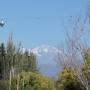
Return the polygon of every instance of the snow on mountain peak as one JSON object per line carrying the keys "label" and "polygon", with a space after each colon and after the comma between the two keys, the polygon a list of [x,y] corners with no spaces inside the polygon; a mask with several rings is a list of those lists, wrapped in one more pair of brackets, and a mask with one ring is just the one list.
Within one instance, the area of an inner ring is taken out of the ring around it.
{"label": "snow on mountain peak", "polygon": [[45,54],[50,53],[57,54],[57,53],[62,51],[58,50],[59,49],[53,46],[46,45],[42,45],[40,46],[39,46],[30,50],[32,52],[38,56],[41,56],[42,54],[43,53],[47,53]]}
{"label": "snow on mountain peak", "polygon": [[24,53],[26,49],[27,50],[30,52],[33,52],[35,55],[40,56],[44,53],[45,54],[51,53],[52,54],[57,54],[58,52],[61,53],[61,51],[56,47],[48,45],[41,45],[34,48],[30,49],[27,49],[23,48],[22,50]]}

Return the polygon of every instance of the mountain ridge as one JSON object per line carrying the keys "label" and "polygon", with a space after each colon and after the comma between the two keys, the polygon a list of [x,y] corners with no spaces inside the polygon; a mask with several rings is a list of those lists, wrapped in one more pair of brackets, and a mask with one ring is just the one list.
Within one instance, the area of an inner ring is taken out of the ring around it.
{"label": "mountain ridge", "polygon": [[41,73],[45,75],[53,77],[54,76],[56,76],[59,70],[57,63],[55,60],[56,56],[58,53],[58,52],[61,53],[61,52],[58,48],[53,46],[47,45],[43,44],[45,45],[41,45],[31,49],[25,49],[24,47],[23,52],[25,52],[25,50],[29,50],[27,51],[32,52],[37,56],[38,65],[38,69],[39,68]]}

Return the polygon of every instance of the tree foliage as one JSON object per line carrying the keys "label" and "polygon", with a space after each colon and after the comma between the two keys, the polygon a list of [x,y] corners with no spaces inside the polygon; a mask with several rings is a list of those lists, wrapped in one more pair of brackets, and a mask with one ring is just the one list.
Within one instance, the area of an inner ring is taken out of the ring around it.
{"label": "tree foliage", "polygon": [[17,47],[14,43],[12,37],[13,36],[10,36],[8,41],[6,46],[4,43],[1,43],[0,46],[0,81],[1,79],[4,80],[9,79],[10,73],[11,71],[12,76],[21,72],[24,70],[25,71],[30,71],[35,72],[39,69],[37,69],[37,65],[36,56],[32,53],[31,53],[28,51],[23,52],[22,47],[21,49],[21,44]]}
{"label": "tree foliage", "polygon": [[11,86],[10,90],[17,90],[18,87],[18,90],[55,90],[54,83],[51,79],[47,77],[37,73],[29,72],[24,72],[24,71],[20,73],[18,77],[17,75],[13,77],[12,76]]}
{"label": "tree foliage", "polygon": [[85,90],[85,89],[81,83],[79,82],[78,82],[77,78],[74,73],[74,71],[70,68],[65,68],[60,74],[58,79],[56,83],[56,86],[57,90]]}

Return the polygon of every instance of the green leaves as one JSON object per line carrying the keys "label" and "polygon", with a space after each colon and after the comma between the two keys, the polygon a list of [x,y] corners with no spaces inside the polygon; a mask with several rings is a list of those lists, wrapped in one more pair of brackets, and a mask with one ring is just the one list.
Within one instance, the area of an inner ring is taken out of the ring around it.
{"label": "green leaves", "polygon": [[[56,86],[57,90],[83,90],[83,87],[81,83],[79,82],[78,82],[77,78],[74,73],[74,71],[70,68],[66,68],[60,73],[58,81],[56,82]],[[84,88],[84,90],[85,90],[85,89]]]}
{"label": "green leaves", "polygon": [[18,82],[19,82],[19,86],[18,84],[19,90],[55,90],[53,81],[49,78],[44,76],[43,75],[30,72],[23,72],[19,74],[19,77],[17,77],[17,76],[12,78],[12,83],[11,88],[12,86],[11,90],[15,90],[12,88],[16,88]]}

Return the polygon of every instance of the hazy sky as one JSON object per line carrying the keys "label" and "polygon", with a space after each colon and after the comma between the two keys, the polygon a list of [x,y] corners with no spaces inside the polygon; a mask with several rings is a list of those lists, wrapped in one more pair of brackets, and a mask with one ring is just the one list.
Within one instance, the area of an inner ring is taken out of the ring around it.
{"label": "hazy sky", "polygon": [[63,42],[65,36],[64,31],[64,25],[68,24],[67,22],[71,15],[72,16],[84,16],[86,12],[87,8],[88,0],[0,0],[0,19],[4,19],[6,23],[5,27],[4,28],[0,28],[0,40],[2,41],[6,41],[9,35],[9,33],[13,32],[13,36],[16,43],[17,42],[21,41],[23,45],[23,47],[30,48],[40,45],[44,44],[48,44],[54,46],[55,46]]}

